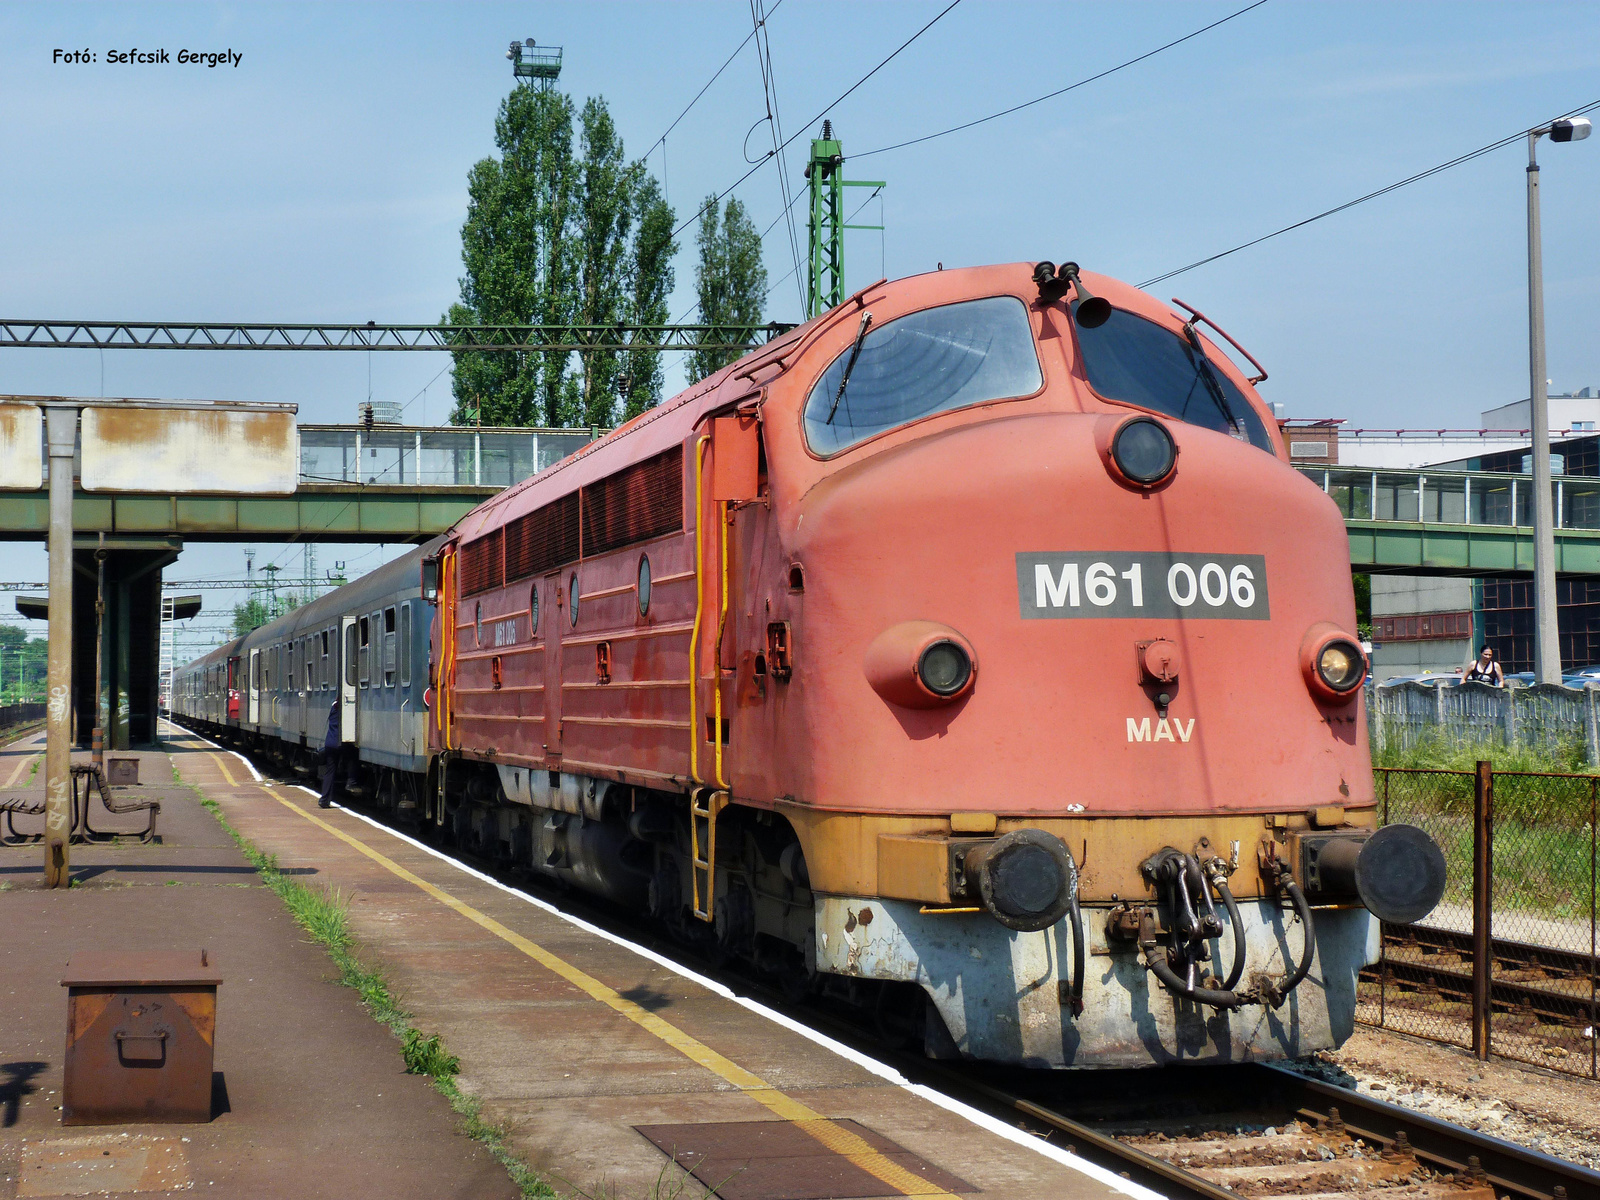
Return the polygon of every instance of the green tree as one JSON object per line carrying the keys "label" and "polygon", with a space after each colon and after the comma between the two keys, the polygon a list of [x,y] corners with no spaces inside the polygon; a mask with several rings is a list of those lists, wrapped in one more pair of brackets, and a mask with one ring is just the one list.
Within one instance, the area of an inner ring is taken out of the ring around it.
{"label": "green tree", "polygon": [[[616,324],[638,320],[639,298],[662,297],[660,321],[665,322],[664,298],[671,285],[672,215],[642,163],[629,161],[603,98],[590,98],[578,116],[575,146],[573,100],[554,90],[518,87],[503,102],[495,126],[500,157],[481,160],[469,172],[469,207],[462,233],[461,299],[446,313],[445,322],[468,324]],[[456,352],[452,422],[518,426],[610,425],[635,404],[647,406],[660,398],[660,368],[615,351]]]}
{"label": "green tree", "polygon": [[[703,207],[697,241],[699,251],[696,284],[701,322],[708,324],[750,326],[760,325],[767,286],[767,273],[762,261],[760,237],[738,199],[730,199],[719,215],[717,197],[711,196]],[[693,351],[688,370],[693,381],[705,378],[742,355],[738,351]]]}
{"label": "green tree", "polygon": [[243,603],[234,605],[232,616],[234,637],[242,637],[273,619],[269,606],[263,598],[253,595]]}
{"label": "green tree", "polygon": [[0,704],[43,701],[45,692],[45,679],[47,660],[47,641],[43,638],[29,638],[24,630],[13,625],[0,624]]}
{"label": "green tree", "polygon": [[[672,261],[678,247],[672,236],[675,216],[652,176],[644,175],[636,200],[639,216],[631,269],[632,292],[629,315],[631,323],[648,326],[665,325],[669,319],[668,298],[676,282]],[[660,402],[663,381],[659,353],[635,350],[627,355],[623,377],[624,419],[630,419]]]}

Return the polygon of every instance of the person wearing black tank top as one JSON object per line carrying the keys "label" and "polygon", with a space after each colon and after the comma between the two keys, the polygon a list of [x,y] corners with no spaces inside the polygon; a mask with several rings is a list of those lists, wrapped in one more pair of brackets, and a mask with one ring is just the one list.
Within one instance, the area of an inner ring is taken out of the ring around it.
{"label": "person wearing black tank top", "polygon": [[1495,659],[1493,650],[1485,645],[1471,666],[1463,672],[1463,682],[1481,682],[1497,687],[1504,686],[1504,678],[1501,666]]}

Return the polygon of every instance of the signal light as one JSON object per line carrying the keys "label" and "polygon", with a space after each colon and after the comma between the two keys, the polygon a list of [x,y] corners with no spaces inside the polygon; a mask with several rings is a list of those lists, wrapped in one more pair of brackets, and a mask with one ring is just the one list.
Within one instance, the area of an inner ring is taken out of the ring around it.
{"label": "signal light", "polygon": [[1151,418],[1139,417],[1127,421],[1113,434],[1111,454],[1115,466],[1130,481],[1148,487],[1165,480],[1175,467],[1176,447],[1172,436],[1165,426]]}

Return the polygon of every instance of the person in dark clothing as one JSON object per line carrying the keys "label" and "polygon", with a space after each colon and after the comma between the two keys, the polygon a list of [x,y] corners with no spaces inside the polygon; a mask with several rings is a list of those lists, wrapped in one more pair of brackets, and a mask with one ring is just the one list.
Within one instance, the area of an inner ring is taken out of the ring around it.
{"label": "person in dark clothing", "polygon": [[332,806],[332,797],[337,785],[342,784],[344,773],[344,759],[341,733],[340,702],[337,697],[331,705],[324,745],[322,784],[319,807],[328,808]]}

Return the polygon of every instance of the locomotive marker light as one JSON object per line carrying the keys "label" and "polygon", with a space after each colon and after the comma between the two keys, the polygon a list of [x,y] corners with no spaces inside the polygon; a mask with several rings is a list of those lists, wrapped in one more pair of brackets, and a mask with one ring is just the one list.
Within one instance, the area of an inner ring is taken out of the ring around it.
{"label": "locomotive marker light", "polygon": [[1358,643],[1349,635],[1331,623],[1323,622],[1313,626],[1304,639],[1301,652],[1302,671],[1314,696],[1326,702],[1349,703],[1358,694],[1367,674],[1367,661]]}
{"label": "locomotive marker light", "polygon": [[868,646],[863,669],[872,688],[887,702],[907,708],[933,708],[956,702],[971,692],[977,672],[976,655],[964,637],[952,628],[932,621],[912,621],[900,623],[883,632]]}

